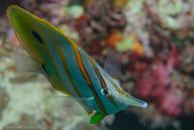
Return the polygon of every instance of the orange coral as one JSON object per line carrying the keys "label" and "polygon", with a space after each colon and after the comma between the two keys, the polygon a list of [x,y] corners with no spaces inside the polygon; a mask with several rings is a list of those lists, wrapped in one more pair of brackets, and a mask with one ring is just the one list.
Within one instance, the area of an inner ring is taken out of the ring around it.
{"label": "orange coral", "polygon": [[129,34],[131,35],[129,36],[131,40],[132,40],[134,44],[132,48],[132,50],[136,51],[137,52],[141,55],[143,55],[143,48],[141,44],[137,39],[135,34],[133,32]]}
{"label": "orange coral", "polygon": [[112,31],[114,32],[108,37],[106,41],[108,45],[110,45],[112,47],[116,47],[116,42],[124,40],[123,39],[123,38],[121,34],[115,30],[116,31]]}

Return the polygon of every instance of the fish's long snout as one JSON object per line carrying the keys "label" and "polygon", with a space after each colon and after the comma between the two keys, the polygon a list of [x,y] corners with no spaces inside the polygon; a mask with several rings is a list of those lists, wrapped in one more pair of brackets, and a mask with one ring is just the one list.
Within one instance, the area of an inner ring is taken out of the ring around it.
{"label": "fish's long snout", "polygon": [[145,102],[130,95],[128,95],[128,100],[127,104],[130,106],[134,106],[138,107],[147,108],[148,104]]}

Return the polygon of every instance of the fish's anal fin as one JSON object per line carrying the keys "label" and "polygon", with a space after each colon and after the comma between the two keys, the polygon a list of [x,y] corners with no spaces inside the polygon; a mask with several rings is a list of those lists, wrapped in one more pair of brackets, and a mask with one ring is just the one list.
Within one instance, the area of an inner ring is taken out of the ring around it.
{"label": "fish's anal fin", "polygon": [[97,112],[91,117],[90,122],[90,124],[94,124],[99,123],[103,118],[104,120],[105,115],[98,112]]}
{"label": "fish's anal fin", "polygon": [[105,61],[104,68],[105,71],[112,77],[118,78],[120,76],[121,70],[121,65],[119,60],[120,54],[116,53],[118,52],[110,51],[112,52],[109,52]]}

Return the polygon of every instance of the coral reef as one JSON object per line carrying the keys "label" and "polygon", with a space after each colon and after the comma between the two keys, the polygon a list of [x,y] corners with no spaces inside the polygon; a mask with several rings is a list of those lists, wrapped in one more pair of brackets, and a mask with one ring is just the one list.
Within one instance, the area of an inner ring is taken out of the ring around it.
{"label": "coral reef", "polygon": [[[169,126],[176,130],[185,129],[192,130],[192,127],[185,127],[191,125],[185,122],[193,122],[194,106],[194,82],[193,78],[194,70],[194,0],[156,0],[82,0],[39,0],[12,1],[8,0],[0,5],[2,9],[0,13],[0,129],[21,126],[36,126],[46,129],[81,129],[92,129],[96,130],[101,129],[110,129],[119,128],[118,124],[125,128],[130,123],[130,129],[156,129],[160,127],[165,130]],[[103,66],[107,53],[113,50],[120,53],[118,60],[121,65],[121,74],[118,78],[123,89],[149,103],[149,107],[143,110],[129,107],[129,109],[106,118],[98,125],[92,126],[87,123],[88,115],[83,111],[78,111],[82,108],[78,105],[73,105],[74,107],[67,107],[77,103],[60,97],[61,94],[53,90],[50,85],[42,76],[35,74],[18,74],[15,69],[15,65],[11,55],[15,48],[20,48],[16,37],[7,22],[5,15],[5,10],[9,4],[18,4],[38,16],[47,20],[60,29],[74,40]],[[128,120],[131,116],[140,123],[138,127],[132,122],[123,121],[122,118]]]}

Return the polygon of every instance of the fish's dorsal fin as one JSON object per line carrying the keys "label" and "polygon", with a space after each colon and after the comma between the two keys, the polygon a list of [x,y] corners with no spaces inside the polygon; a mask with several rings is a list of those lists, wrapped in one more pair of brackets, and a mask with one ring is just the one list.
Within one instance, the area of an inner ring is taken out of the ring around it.
{"label": "fish's dorsal fin", "polygon": [[11,56],[15,62],[16,66],[16,70],[19,72],[35,72],[42,73],[42,71],[40,65],[40,64],[35,61],[30,57],[23,51],[18,49],[15,49],[12,54]]}
{"label": "fish's dorsal fin", "polygon": [[121,69],[121,65],[119,61],[119,54],[114,51],[110,51],[112,52],[109,52],[105,61],[104,68],[105,71],[112,77],[116,78],[120,77]]}

